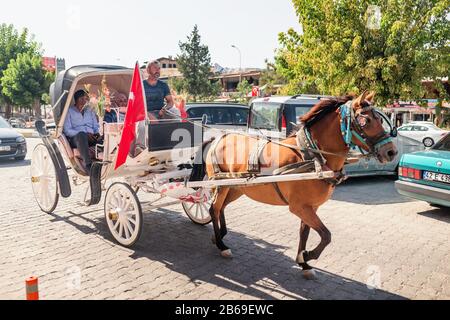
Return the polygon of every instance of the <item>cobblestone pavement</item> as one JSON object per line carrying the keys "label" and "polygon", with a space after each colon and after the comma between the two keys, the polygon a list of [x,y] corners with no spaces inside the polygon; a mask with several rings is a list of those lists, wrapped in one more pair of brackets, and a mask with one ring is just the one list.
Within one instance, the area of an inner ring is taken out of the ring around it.
{"label": "cobblestone pavement", "polygon": [[[29,179],[29,158],[37,139],[28,139],[29,151],[28,159],[22,162],[0,161],[0,299],[25,299],[24,278],[33,275],[39,276],[40,299],[450,299],[450,211],[432,208],[424,202],[410,200],[397,194],[392,180],[381,178],[353,179],[338,188],[332,200],[320,208],[320,216],[333,234],[332,242],[319,260],[313,263],[318,272],[318,280],[310,281],[303,279],[294,260],[298,243],[299,220],[284,208],[267,206],[242,198],[227,208],[228,235],[225,242],[233,249],[234,259],[225,261],[211,243],[212,228],[193,225],[178,206],[151,211],[146,211],[143,237],[133,250],[123,248],[113,243],[103,219],[102,205],[87,208],[80,205],[82,190],[78,189],[70,199],[61,199],[55,214],[48,215],[41,212],[34,200]],[[312,231],[307,248],[313,247],[318,243],[319,237]],[[146,201],[146,195],[139,193],[141,200]]]}

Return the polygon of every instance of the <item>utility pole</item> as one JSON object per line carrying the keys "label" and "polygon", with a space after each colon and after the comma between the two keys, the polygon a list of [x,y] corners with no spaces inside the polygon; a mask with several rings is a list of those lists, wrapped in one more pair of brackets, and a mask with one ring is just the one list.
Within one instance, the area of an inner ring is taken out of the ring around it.
{"label": "utility pole", "polygon": [[238,50],[239,54],[239,62],[240,60],[239,67],[239,81],[241,84],[242,80],[242,56],[241,51],[237,46],[233,45],[230,47],[236,48],[234,49]]}

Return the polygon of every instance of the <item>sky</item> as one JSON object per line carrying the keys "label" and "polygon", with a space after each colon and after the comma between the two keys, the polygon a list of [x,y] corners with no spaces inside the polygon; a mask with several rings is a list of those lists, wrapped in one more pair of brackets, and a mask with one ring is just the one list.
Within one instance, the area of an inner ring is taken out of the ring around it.
{"label": "sky", "polygon": [[0,23],[13,23],[18,30],[26,27],[35,35],[35,39],[42,44],[44,55],[62,57],[66,59],[66,67],[82,64],[112,64],[133,67],[135,60],[140,62],[180,54],[179,41],[185,41],[197,23],[202,43],[209,47],[212,63],[217,63],[223,67],[238,68],[240,64],[239,51],[231,46],[240,48],[243,68],[263,68],[265,59],[273,60],[275,50],[279,47],[278,34],[291,28],[301,30],[291,0],[186,0],[158,1],[128,0],[124,1],[86,0],[57,1],[47,0],[34,1],[24,0],[7,0],[2,2],[0,14]]}

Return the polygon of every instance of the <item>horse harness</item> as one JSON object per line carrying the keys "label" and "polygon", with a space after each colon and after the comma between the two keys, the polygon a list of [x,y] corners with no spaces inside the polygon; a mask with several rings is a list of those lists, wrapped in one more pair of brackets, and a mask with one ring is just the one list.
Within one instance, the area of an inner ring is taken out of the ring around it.
{"label": "horse harness", "polygon": [[[295,146],[280,144],[289,148],[296,153],[297,156],[303,159],[302,161],[282,167],[273,171],[271,175],[282,175],[298,173],[316,172],[322,178],[323,171],[322,167],[326,165],[326,160],[320,152],[314,152],[319,149],[311,136],[308,129],[304,126],[299,128],[296,136],[297,148],[291,148]],[[219,144],[228,134],[224,134],[213,142],[211,146],[211,161],[214,171],[214,175],[211,180],[234,178],[253,178],[261,174],[261,164],[260,160],[266,146],[272,142],[277,144],[281,143],[273,141],[267,137],[258,138],[250,153],[247,165],[247,171],[234,173],[226,172],[221,171],[216,151]],[[341,171],[337,172],[334,178],[323,179],[323,180],[333,186],[340,184],[347,178],[342,169]],[[274,182],[272,184],[277,194],[282,202],[288,205],[288,201],[284,196],[279,187],[278,183]]]}

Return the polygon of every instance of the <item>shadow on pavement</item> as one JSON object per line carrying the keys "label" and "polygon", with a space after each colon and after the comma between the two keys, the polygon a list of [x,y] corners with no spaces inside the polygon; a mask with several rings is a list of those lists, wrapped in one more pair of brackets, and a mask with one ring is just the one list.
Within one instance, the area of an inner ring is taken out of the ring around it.
{"label": "shadow on pavement", "polygon": [[[234,253],[234,259],[229,260],[221,257],[217,248],[211,243],[212,231],[211,225],[204,227],[193,225],[187,217],[180,217],[179,213],[164,209],[156,211],[150,215],[145,216],[144,231],[131,256],[135,259],[144,257],[154,261],[164,262],[168,268],[174,272],[188,276],[194,284],[199,285],[204,282],[213,284],[222,288],[261,299],[270,300],[276,299],[270,292],[277,292],[276,297],[285,297],[282,299],[406,299],[400,296],[381,290],[369,290],[365,284],[330,273],[315,269],[319,276],[317,280],[309,281],[303,278],[299,268],[292,257],[286,256],[285,252],[288,248],[278,245],[269,243],[261,239],[250,238],[244,234],[230,230],[225,240]],[[108,239],[112,239],[104,224],[101,233]]]}
{"label": "shadow on pavement", "polygon": [[395,187],[395,180],[391,177],[372,177],[358,177],[350,178],[341,185],[337,187],[332,197],[333,200],[360,204],[375,205],[402,203],[411,202],[412,200],[399,194]]}
{"label": "shadow on pavement", "polygon": [[[164,263],[171,271],[187,276],[195,286],[200,286],[204,283],[209,283],[233,292],[249,295],[255,298],[267,300],[282,299],[393,299],[406,299],[401,296],[381,290],[371,290],[363,283],[321,270],[317,268],[318,280],[311,281],[304,279],[299,268],[292,257],[286,255],[286,247],[270,243],[261,239],[250,238],[244,234],[230,230],[225,240],[234,253],[234,259],[225,259],[221,257],[216,246],[211,243],[212,226],[195,226],[189,219],[179,212],[166,209],[153,210],[151,214],[147,214],[144,206],[144,223],[142,236],[132,250],[130,258],[135,259],[143,258]],[[116,245],[102,217],[102,210],[96,209],[89,212],[77,213],[69,210],[65,212],[63,218],[56,214],[51,214],[52,222],[64,221],[85,234],[97,234],[106,241]],[[83,219],[83,224],[76,223],[76,219]],[[191,292],[195,295],[195,287]],[[205,299],[204,293],[201,298]]]}
{"label": "shadow on pavement", "polygon": [[51,213],[47,215],[54,218],[49,222],[55,223],[59,222],[63,222],[68,224],[77,229],[86,235],[91,234],[97,233],[98,231],[96,227],[92,227],[85,225],[81,225],[71,220],[77,218],[81,219],[86,222],[94,226],[98,226],[103,222],[89,218],[89,215],[94,212],[96,212],[99,210],[94,210],[92,211],[87,211],[83,213],[75,213],[72,211],[67,211],[67,213],[71,215],[62,217],[55,213]]}
{"label": "shadow on pavement", "polygon": [[444,207],[438,207],[440,208],[436,208],[421,212],[418,212],[419,215],[430,218],[438,220],[443,222],[450,223],[450,208]]}
{"label": "shadow on pavement", "polygon": [[18,161],[20,160],[14,160],[13,158],[11,159],[0,159],[0,168],[22,167],[30,166],[31,162],[31,160],[24,160]]}

